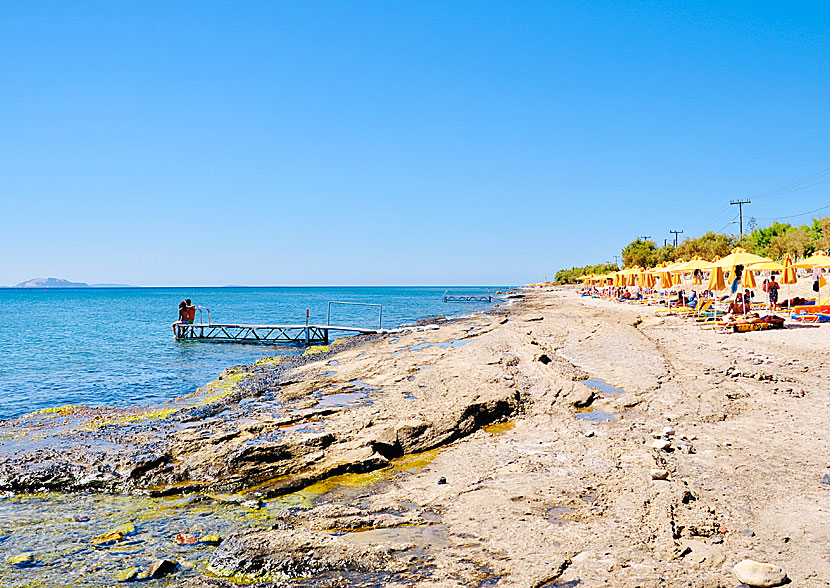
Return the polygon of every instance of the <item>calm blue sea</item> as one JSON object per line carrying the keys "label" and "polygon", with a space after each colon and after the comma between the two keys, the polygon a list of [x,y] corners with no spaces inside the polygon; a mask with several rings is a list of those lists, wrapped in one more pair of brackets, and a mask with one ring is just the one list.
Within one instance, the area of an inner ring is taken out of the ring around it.
{"label": "calm blue sea", "polygon": [[[0,289],[0,419],[15,417],[41,408],[71,404],[98,406],[124,406],[153,403],[186,394],[216,377],[227,366],[250,363],[259,357],[298,352],[296,348],[224,343],[175,342],[170,325],[176,319],[178,303],[185,298],[210,309],[212,322],[257,324],[304,323],[307,307],[313,323],[326,323],[327,301],[334,300],[383,304],[383,327],[391,328],[432,316],[463,314],[483,309],[491,305],[442,303],[443,287],[287,287],[283,288],[185,288],[81,289]],[[332,323],[377,327],[377,310],[337,306],[332,312]],[[457,293],[485,293],[496,288],[451,288]]]}

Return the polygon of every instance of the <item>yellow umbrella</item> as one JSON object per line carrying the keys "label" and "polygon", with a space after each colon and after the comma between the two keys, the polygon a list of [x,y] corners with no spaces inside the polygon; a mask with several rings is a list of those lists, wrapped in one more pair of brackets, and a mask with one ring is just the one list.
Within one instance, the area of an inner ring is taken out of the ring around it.
{"label": "yellow umbrella", "polygon": [[709,282],[707,289],[712,291],[716,291],[725,290],[726,288],[724,277],[723,268],[718,266],[714,266],[712,270]]}
{"label": "yellow umbrella", "polygon": [[[814,254],[798,263],[793,265],[793,267],[830,268],[830,257],[823,251],[819,250]],[[820,289],[826,285],[826,281],[823,275],[819,275],[819,289],[817,296],[816,304],[820,306],[821,302]]]}
{"label": "yellow umbrella", "polygon": [[755,263],[773,261],[768,258],[752,254],[741,248],[735,248],[730,254],[716,261],[711,265],[723,268],[731,268],[740,265],[746,266]]}
{"label": "yellow umbrella", "polygon": [[767,271],[773,271],[780,272],[784,270],[784,266],[776,262],[772,261],[762,262],[753,264],[746,266],[745,270],[750,272]]}
{"label": "yellow umbrella", "polygon": [[700,257],[695,257],[689,261],[682,264],[673,271],[681,271],[684,273],[694,272],[696,270],[707,270],[711,269],[713,262],[706,261]]}
{"label": "yellow umbrella", "polygon": [[660,280],[661,288],[666,289],[671,288],[673,280],[672,275],[667,269],[669,264],[665,264],[660,270]]}
{"label": "yellow umbrella", "polygon": [[756,288],[757,286],[756,282],[754,278],[752,270],[748,270],[743,272],[741,281],[741,285],[745,288]]}
{"label": "yellow umbrella", "polygon": [[797,283],[797,278],[790,254],[786,254],[784,260],[782,274],[781,279],[781,283],[786,284],[793,284]]}
{"label": "yellow umbrella", "polygon": [[798,263],[793,265],[793,267],[811,267],[826,268],[830,267],[830,257],[823,251],[817,251],[815,254],[805,259]]}
{"label": "yellow umbrella", "polygon": [[790,284],[797,284],[797,275],[790,254],[786,254],[783,263],[783,270],[781,276],[781,283],[787,285],[787,309],[791,308]]}

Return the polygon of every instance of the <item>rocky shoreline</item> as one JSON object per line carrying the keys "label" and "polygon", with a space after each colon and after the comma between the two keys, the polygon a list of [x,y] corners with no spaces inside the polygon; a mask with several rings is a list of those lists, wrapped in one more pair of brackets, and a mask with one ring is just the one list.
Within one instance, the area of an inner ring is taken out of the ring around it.
{"label": "rocky shoreline", "polygon": [[185,513],[216,503],[246,512],[217,545],[171,554],[172,573],[154,582],[188,587],[397,585],[474,586],[737,586],[732,567],[746,558],[782,566],[797,585],[822,586],[830,575],[828,545],[828,463],[823,460],[828,394],[821,378],[827,355],[810,329],[802,342],[789,331],[723,337],[645,308],[577,298],[570,290],[531,291],[513,307],[431,325],[394,335],[352,338],[295,358],[268,359],[227,370],[222,378],[189,397],[156,407],[127,411],[66,408],[4,423],[0,489],[16,492],[60,491],[122,493],[154,500],[180,500]]}

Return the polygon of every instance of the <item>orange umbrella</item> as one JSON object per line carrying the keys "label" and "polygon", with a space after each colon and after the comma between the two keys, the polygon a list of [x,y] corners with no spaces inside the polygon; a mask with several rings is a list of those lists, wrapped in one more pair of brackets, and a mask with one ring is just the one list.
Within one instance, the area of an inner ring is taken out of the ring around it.
{"label": "orange umbrella", "polygon": [[790,254],[786,254],[784,258],[783,267],[783,271],[781,277],[781,284],[793,284],[797,283],[797,278],[795,270]]}
{"label": "orange umbrella", "polygon": [[741,285],[745,288],[756,288],[757,286],[752,270],[748,270],[743,272],[741,281]]}
{"label": "orange umbrella", "polygon": [[771,261],[771,259],[749,253],[745,249],[739,248],[735,248],[731,253],[723,258],[718,260],[713,263],[714,266],[718,266],[724,268],[731,268],[740,265],[746,266],[755,263]]}
{"label": "orange umbrella", "polygon": [[830,267],[830,257],[823,251],[819,250],[813,255],[794,265],[794,267],[811,267],[826,268]]}
{"label": "orange umbrella", "polygon": [[724,278],[723,267],[715,266],[712,271],[707,289],[709,290],[716,291],[725,290],[726,286]]}

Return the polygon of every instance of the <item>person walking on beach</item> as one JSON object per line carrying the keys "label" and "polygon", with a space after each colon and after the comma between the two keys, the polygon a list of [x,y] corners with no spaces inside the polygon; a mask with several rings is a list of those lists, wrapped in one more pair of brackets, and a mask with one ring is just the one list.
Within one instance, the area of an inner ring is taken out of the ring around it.
{"label": "person walking on beach", "polygon": [[778,298],[778,293],[780,286],[777,282],[775,274],[772,274],[770,279],[766,286],[769,302],[769,307],[770,311],[776,310]]}

